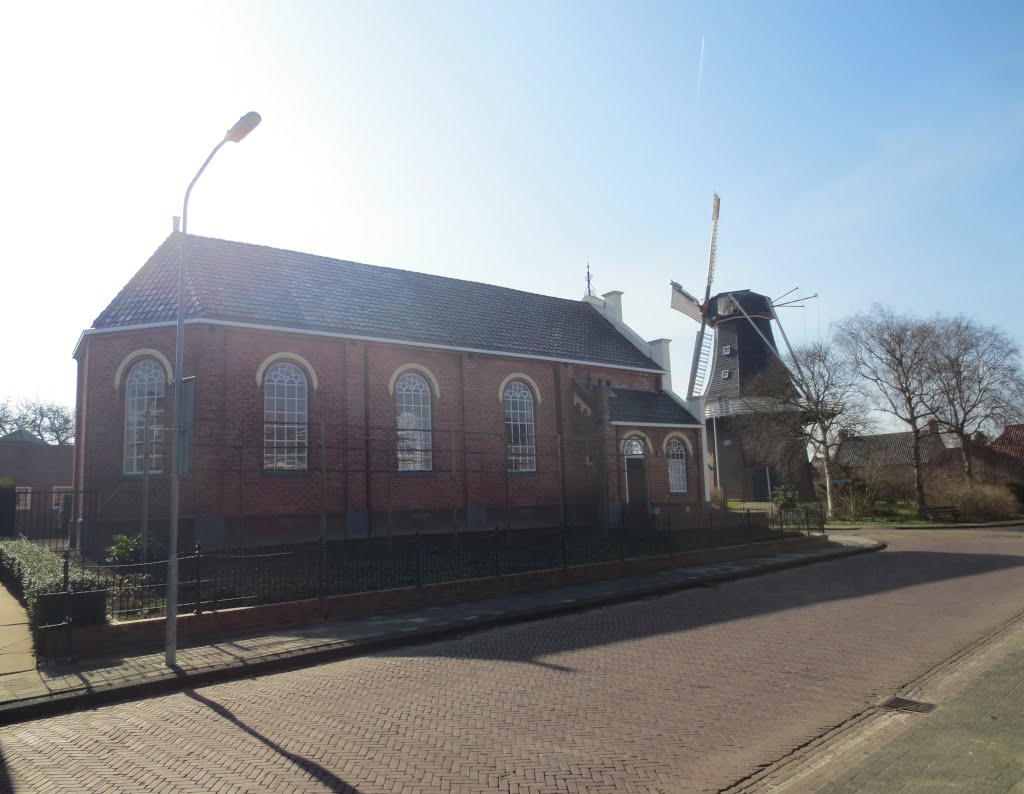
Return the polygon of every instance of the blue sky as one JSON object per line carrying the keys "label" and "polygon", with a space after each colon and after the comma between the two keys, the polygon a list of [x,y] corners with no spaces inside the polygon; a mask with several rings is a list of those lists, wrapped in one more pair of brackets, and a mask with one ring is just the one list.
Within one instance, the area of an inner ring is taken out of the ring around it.
{"label": "blue sky", "polygon": [[[225,147],[195,190],[190,231],[578,298],[589,255],[598,291],[623,289],[626,319],[646,338],[671,337],[677,389],[685,385],[694,330],[690,320],[668,308],[670,278],[698,292],[704,280],[713,189],[723,196],[717,287],[780,294],[796,286],[821,298],[782,316],[793,341],[824,334],[831,322],[879,301],[916,313],[969,312],[1024,341],[1018,277],[1024,245],[1024,6],[1019,3],[500,3],[184,2],[171,5],[39,3],[9,11],[0,42],[0,62],[9,88],[0,140],[5,178],[0,203],[5,230],[5,309],[0,315],[6,362],[0,395],[74,401],[76,339],[169,232],[185,187],[213,144],[244,111],[258,110],[265,121],[242,145]],[[701,37],[705,54],[698,92]]]}

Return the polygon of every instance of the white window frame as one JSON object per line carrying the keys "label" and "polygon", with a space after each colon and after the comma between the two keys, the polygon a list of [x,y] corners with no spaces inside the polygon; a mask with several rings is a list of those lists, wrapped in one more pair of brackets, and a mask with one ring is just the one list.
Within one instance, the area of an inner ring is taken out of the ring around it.
{"label": "white window frame", "polygon": [[397,430],[396,458],[398,471],[432,471],[432,408],[430,387],[425,377],[416,371],[406,371],[395,381],[394,396]]}
{"label": "white window frame", "polygon": [[263,466],[265,471],[306,471],[308,467],[308,402],[309,386],[308,377],[301,367],[290,361],[280,361],[267,368],[263,378],[264,426],[264,461]]}
{"label": "white window frame", "polygon": [[149,411],[149,473],[162,473],[164,453],[162,416],[166,399],[166,372],[157,360],[150,358],[142,358],[131,367],[125,379],[124,394],[125,404],[122,472],[127,475],[143,475],[145,441],[144,437],[145,415]]}
{"label": "white window frame", "polygon": [[16,509],[20,511],[30,510],[32,505],[32,488],[29,486],[16,486]]}
{"label": "white window frame", "polygon": [[51,496],[51,508],[54,510],[60,510],[63,506],[64,496],[69,493],[73,492],[73,486],[53,486]]}
{"label": "white window frame", "polygon": [[510,472],[536,472],[536,446],[535,399],[532,391],[524,382],[516,380],[508,383],[505,387],[503,397],[505,417],[506,451],[506,465]]}
{"label": "white window frame", "polygon": [[686,445],[678,438],[670,438],[666,445],[666,461],[668,470],[669,488],[669,493],[686,493],[688,489],[686,466],[687,462]]}

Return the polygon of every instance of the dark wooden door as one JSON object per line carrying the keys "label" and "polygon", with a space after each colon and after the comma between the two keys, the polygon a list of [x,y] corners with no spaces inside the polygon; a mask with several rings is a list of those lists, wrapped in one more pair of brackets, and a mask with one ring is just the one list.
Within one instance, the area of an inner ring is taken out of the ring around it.
{"label": "dark wooden door", "polygon": [[628,511],[631,520],[639,522],[646,521],[648,517],[648,504],[645,459],[641,457],[627,457],[626,462],[626,469],[628,500]]}

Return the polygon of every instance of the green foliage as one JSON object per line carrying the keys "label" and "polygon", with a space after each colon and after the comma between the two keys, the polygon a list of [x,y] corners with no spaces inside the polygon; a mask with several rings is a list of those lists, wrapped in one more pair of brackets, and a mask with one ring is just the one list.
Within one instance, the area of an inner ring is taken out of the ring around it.
{"label": "green foliage", "polygon": [[[24,603],[33,627],[47,623],[47,616],[40,607],[40,598],[46,594],[64,592],[64,562],[62,557],[28,540],[19,538],[0,540],[0,569]],[[73,594],[103,590],[106,584],[92,572],[83,572],[73,566],[69,580],[69,589]]]}
{"label": "green foliage", "polygon": [[792,486],[784,483],[777,486],[773,489],[771,501],[777,509],[787,510],[796,507],[799,502],[799,496],[797,490]]}
{"label": "green foliage", "polygon": [[[143,560],[143,546],[141,536],[113,535],[112,545],[107,548],[107,564],[113,566],[142,564]],[[167,556],[166,547],[162,539],[150,537],[147,552],[147,562],[165,560]]]}
{"label": "green foliage", "polygon": [[140,538],[126,535],[114,535],[112,545],[107,548],[107,563],[111,565],[123,565],[141,562],[142,551]]}

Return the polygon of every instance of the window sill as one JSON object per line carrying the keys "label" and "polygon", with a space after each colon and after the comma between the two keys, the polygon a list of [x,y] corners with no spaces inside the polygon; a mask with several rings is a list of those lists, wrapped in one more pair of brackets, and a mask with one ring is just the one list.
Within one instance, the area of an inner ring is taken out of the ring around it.
{"label": "window sill", "polygon": [[297,470],[287,470],[265,469],[260,472],[262,476],[273,478],[295,478],[308,477],[311,473],[309,469]]}
{"label": "window sill", "polygon": [[[119,477],[120,481],[136,481],[141,482],[145,480],[146,475],[142,473],[121,473]],[[162,472],[150,472],[147,478],[151,481],[164,480],[166,475]]]}

